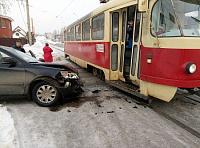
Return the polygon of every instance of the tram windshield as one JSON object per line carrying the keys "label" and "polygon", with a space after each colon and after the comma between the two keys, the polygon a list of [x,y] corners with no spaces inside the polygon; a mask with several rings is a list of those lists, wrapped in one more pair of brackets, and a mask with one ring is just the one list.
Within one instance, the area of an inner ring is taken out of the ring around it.
{"label": "tram windshield", "polygon": [[152,12],[152,22],[154,29],[151,29],[151,33],[155,36],[155,34],[159,37],[177,37],[181,36],[192,37],[200,37],[200,0],[158,0],[154,6]]}

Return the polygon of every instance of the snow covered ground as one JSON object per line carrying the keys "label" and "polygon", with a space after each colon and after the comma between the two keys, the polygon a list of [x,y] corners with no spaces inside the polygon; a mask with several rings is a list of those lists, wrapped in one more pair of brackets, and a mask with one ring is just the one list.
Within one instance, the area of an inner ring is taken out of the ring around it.
{"label": "snow covered ground", "polygon": [[14,126],[14,122],[13,119],[5,106],[0,104],[0,148],[17,148],[18,146],[17,134],[16,130]]}
{"label": "snow covered ground", "polygon": [[[14,122],[13,119],[10,114],[7,110],[6,106],[0,104],[0,148],[18,148],[17,132],[14,126]],[[41,36],[36,38],[37,41],[36,42],[33,46],[27,45],[29,44],[24,45],[24,48],[29,55],[29,50],[30,50],[34,53],[37,58],[37,59],[42,58],[43,58],[43,51],[44,43],[48,42],[48,43],[52,44],[56,44],[57,43],[46,39],[44,36]],[[54,52],[52,53],[54,62],[59,62],[63,60],[64,60],[64,56],[63,49],[58,47],[51,47],[51,44],[50,46]]]}

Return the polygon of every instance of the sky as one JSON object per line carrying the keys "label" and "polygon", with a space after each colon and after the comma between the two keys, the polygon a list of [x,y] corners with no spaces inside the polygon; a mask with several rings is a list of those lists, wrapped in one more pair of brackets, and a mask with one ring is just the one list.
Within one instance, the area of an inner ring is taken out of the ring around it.
{"label": "sky", "polygon": [[[77,19],[82,17],[95,9],[101,6],[103,4],[100,4],[99,0],[29,0],[30,16],[33,20],[34,25],[36,34],[41,34],[41,35],[45,33],[52,32],[52,34],[54,30],[59,31],[66,26],[77,20]],[[12,25],[13,29],[18,26],[22,28],[26,31],[28,30],[27,27],[26,5],[25,1],[26,0],[22,1],[13,0],[13,4],[10,8],[10,12],[7,15],[13,18],[15,22],[12,22]]]}

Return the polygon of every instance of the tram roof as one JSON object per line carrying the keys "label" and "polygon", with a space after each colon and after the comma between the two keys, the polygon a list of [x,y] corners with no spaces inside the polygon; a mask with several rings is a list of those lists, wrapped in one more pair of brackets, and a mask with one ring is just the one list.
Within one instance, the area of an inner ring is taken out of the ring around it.
{"label": "tram roof", "polygon": [[89,19],[89,18],[101,13],[107,10],[114,8],[118,6],[123,5],[127,3],[135,2],[138,0],[112,0],[108,2],[109,3],[104,4],[98,8],[93,11],[89,13],[83,17],[74,22],[67,26],[67,28],[71,27],[75,25],[84,21],[85,20]]}

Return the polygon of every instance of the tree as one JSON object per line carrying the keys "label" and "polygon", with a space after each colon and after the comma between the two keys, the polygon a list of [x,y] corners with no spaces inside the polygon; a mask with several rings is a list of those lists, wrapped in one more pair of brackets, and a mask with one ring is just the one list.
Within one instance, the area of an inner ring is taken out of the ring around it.
{"label": "tree", "polygon": [[0,0],[0,14],[2,14],[6,15],[10,10],[10,6],[13,4],[14,0]]}

